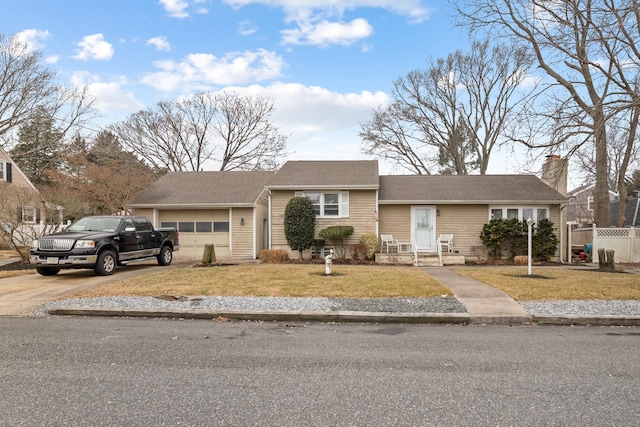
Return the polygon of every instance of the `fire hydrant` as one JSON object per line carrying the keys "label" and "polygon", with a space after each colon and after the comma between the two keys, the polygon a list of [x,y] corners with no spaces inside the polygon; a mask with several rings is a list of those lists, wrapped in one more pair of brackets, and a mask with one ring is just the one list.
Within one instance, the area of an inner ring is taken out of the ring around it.
{"label": "fire hydrant", "polygon": [[331,269],[333,253],[333,249],[330,249],[330,253],[325,258],[325,275],[331,275]]}

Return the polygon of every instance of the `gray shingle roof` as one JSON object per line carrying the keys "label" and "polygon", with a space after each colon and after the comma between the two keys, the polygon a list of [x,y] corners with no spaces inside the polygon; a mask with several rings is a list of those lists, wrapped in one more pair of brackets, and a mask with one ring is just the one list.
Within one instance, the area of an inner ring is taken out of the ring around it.
{"label": "gray shingle roof", "polygon": [[379,199],[380,203],[453,203],[457,204],[472,203],[539,203],[552,204],[566,202],[566,197],[544,183],[534,175],[417,175],[411,176],[389,175],[380,177],[380,186]]}
{"label": "gray shingle roof", "polygon": [[378,161],[374,160],[363,160],[361,161],[288,161],[276,173],[268,183],[267,187],[273,189],[294,189],[317,188],[348,189],[378,189],[379,183]]}
{"label": "gray shingle roof", "polygon": [[211,171],[209,172],[171,172],[163,176],[137,195],[132,206],[137,207],[155,206],[159,205],[168,206],[252,206],[256,201],[264,189],[265,184],[275,173],[271,171]]}

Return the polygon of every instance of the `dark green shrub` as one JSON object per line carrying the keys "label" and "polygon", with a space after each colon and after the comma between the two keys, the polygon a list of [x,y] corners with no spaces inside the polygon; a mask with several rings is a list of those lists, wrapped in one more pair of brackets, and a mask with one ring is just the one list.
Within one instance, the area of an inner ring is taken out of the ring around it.
{"label": "dark green shrub", "polygon": [[534,229],[534,232],[532,236],[532,255],[536,260],[545,261],[549,261],[555,254],[558,247],[558,239],[553,230],[553,222],[547,219],[543,219],[538,222]]}
{"label": "dark green shrub", "polygon": [[292,250],[298,250],[300,259],[303,259],[303,251],[310,248],[314,240],[315,224],[316,216],[311,201],[305,197],[294,197],[288,203],[285,209],[284,222],[284,227],[285,237]]}
{"label": "dark green shrub", "polygon": [[351,226],[347,226],[341,225],[339,226],[331,226],[324,229],[319,232],[318,235],[325,240],[333,242],[336,247],[336,256],[339,258],[345,258],[345,247],[348,240],[354,233],[354,228]]}
{"label": "dark green shrub", "polygon": [[[494,259],[500,259],[508,252],[510,260],[519,255],[527,255],[528,245],[528,227],[525,221],[519,221],[516,219],[504,219],[492,219],[489,223],[484,225],[480,237],[484,245],[488,248],[490,256]],[[547,219],[542,219],[538,224],[533,226],[532,233],[532,257],[538,260],[547,261],[554,256],[558,245],[558,241],[557,237],[553,231],[553,223]]]}
{"label": "dark green shrub", "polygon": [[501,219],[492,219],[489,223],[484,225],[480,234],[480,238],[489,251],[489,255],[494,259],[501,259],[504,253],[508,251],[511,258],[521,254],[522,250],[526,252],[527,244],[526,235],[523,236],[523,224],[516,219]]}

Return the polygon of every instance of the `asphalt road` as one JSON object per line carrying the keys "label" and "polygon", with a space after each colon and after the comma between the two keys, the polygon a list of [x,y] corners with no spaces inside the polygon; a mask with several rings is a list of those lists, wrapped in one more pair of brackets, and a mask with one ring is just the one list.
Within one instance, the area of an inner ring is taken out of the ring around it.
{"label": "asphalt road", "polygon": [[618,426],[639,424],[638,386],[640,382],[640,330],[636,328],[572,327],[442,326],[419,325],[223,322],[159,319],[94,318],[34,318],[0,317],[0,426],[88,425],[95,426],[296,426],[307,425],[328,426]]}

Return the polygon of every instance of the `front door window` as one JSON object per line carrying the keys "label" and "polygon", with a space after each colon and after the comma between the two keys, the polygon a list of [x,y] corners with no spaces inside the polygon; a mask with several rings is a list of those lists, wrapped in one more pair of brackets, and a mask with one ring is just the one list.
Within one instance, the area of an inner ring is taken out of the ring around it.
{"label": "front door window", "polygon": [[418,251],[426,251],[433,250],[434,246],[434,240],[433,238],[434,234],[433,211],[433,207],[413,207],[413,234]]}

